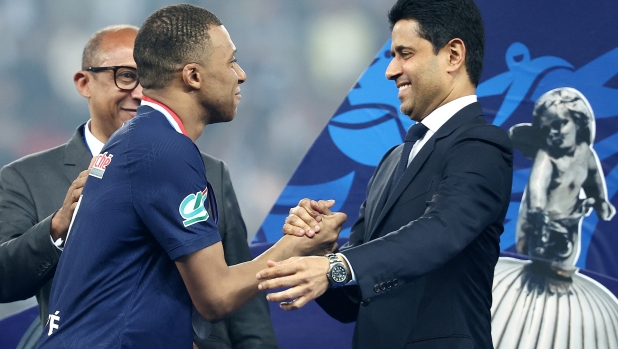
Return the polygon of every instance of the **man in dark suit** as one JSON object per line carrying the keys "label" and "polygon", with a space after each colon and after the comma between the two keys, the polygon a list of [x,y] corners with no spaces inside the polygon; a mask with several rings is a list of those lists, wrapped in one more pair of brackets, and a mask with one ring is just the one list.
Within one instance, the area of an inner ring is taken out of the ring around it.
{"label": "man in dark suit", "polygon": [[[69,142],[58,147],[25,157],[5,166],[0,172],[0,302],[9,302],[37,296],[41,319],[45,325],[48,315],[48,305],[52,281],[75,206],[87,177],[87,168],[93,156],[98,154],[106,141],[125,121],[133,117],[142,97],[142,88],[138,83],[133,51],[137,28],[123,25],[107,27],[94,34],[85,46],[81,70],[75,74],[74,81],[78,92],[88,100],[91,120],[79,127]],[[256,297],[233,316],[212,326],[211,336],[206,339],[194,338],[199,348],[278,348],[270,319],[268,305],[263,297]],[[222,239],[226,262],[231,265],[247,261],[252,258],[247,242],[247,234],[227,167],[222,161],[201,153],[209,179],[219,203],[219,217],[218,226]],[[35,333],[30,336],[36,340],[39,336]],[[38,319],[38,334],[42,328]]]}
{"label": "man in dark suit", "polygon": [[[297,309],[313,299],[330,315],[343,322],[356,321],[353,348],[492,348],[490,311],[493,273],[499,253],[499,240],[510,198],[512,175],[512,147],[505,131],[486,122],[475,94],[482,68],[484,33],[480,12],[472,0],[399,0],[390,11],[389,18],[392,28],[392,59],[385,76],[397,84],[402,112],[418,123],[408,130],[405,143],[388,151],[382,159],[368,185],[366,200],[361,206],[359,220],[352,226],[349,242],[336,254],[325,257],[296,258],[278,263],[270,262],[270,268],[260,271],[261,289],[291,288],[268,295],[269,300],[281,302],[284,309]],[[327,231],[320,221],[329,214],[328,203],[305,200],[292,209],[284,227],[286,234],[320,234]]]}

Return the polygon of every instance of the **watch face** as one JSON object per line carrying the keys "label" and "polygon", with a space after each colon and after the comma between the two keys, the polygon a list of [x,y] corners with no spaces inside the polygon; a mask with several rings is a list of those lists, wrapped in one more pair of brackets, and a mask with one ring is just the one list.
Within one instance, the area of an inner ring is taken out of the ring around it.
{"label": "watch face", "polygon": [[337,283],[341,283],[345,282],[347,275],[347,273],[345,267],[341,265],[334,265],[331,270],[331,274],[330,274],[333,281]]}

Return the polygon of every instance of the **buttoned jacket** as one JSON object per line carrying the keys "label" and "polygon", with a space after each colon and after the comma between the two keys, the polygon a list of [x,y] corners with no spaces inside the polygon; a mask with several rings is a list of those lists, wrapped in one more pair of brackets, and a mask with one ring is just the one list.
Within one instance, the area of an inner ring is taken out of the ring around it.
{"label": "buttoned jacket", "polygon": [[512,175],[512,147],[507,134],[501,129],[486,122],[479,104],[475,102],[456,113],[429,139],[410,163],[392,194],[388,196],[391,179],[400,157],[402,145],[392,148],[382,159],[368,185],[365,202],[361,205],[359,218],[352,228],[349,242],[340,249],[354,269],[357,285],[330,290],[316,300],[330,315],[343,322],[356,321],[353,348],[491,348],[491,291],[494,269],[499,253],[499,240],[510,198]]}

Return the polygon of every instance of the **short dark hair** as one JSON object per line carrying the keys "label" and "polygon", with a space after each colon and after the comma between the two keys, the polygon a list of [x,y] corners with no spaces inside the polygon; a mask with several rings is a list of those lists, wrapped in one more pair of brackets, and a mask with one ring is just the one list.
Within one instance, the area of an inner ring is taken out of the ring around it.
{"label": "short dark hair", "polygon": [[451,39],[460,38],[464,42],[466,49],[466,58],[465,65],[470,81],[476,86],[478,85],[483,66],[484,44],[485,46],[484,26],[480,12],[473,0],[398,0],[389,12],[388,17],[392,29],[397,21],[404,20],[414,20],[419,23],[419,36],[431,42],[436,55]]}
{"label": "short dark hair", "polygon": [[135,26],[123,24],[118,25],[111,25],[103,28],[94,33],[89,39],[84,48],[82,55],[82,70],[88,67],[93,66],[98,66],[101,59],[100,55],[101,53],[100,49],[104,38],[109,34],[128,29],[136,32],[140,29]]}
{"label": "short dark hair", "polygon": [[141,85],[145,89],[160,89],[166,86],[171,79],[174,72],[185,64],[192,62],[201,62],[210,48],[210,39],[208,32],[211,26],[221,26],[222,22],[212,13],[204,8],[187,4],[179,4],[161,8],[150,15],[145,21],[141,27],[136,38],[133,56],[136,62]]}

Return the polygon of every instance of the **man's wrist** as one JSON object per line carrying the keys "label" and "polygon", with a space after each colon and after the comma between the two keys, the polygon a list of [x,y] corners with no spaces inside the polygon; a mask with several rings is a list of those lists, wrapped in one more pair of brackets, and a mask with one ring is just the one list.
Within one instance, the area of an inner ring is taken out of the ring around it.
{"label": "man's wrist", "polygon": [[352,275],[350,266],[346,258],[340,253],[335,253],[335,254],[344,265],[347,271],[347,276],[345,282],[347,283],[352,279]]}
{"label": "man's wrist", "polygon": [[326,275],[329,282],[329,287],[339,287],[343,286],[348,283],[351,279],[351,275],[349,266],[346,260],[337,254],[330,253],[325,255],[328,259],[330,264]]}
{"label": "man's wrist", "polygon": [[55,240],[54,241],[53,236],[50,235],[51,240],[52,242],[57,248],[62,250],[65,242],[63,238],[59,238]]}
{"label": "man's wrist", "polygon": [[57,247],[61,248],[64,244],[64,238],[68,229],[68,227],[64,233],[62,227],[66,225],[59,222],[62,218],[58,216],[61,209],[56,211],[52,217],[50,224],[50,237],[52,241]]}

